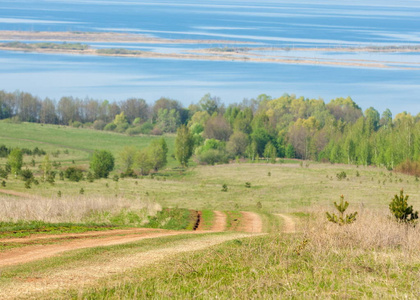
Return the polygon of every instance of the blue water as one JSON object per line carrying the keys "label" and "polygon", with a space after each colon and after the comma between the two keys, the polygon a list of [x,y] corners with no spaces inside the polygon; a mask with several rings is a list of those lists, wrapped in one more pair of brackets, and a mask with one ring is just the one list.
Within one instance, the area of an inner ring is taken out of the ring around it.
{"label": "blue water", "polygon": [[[0,52],[0,89],[11,91],[17,89],[30,92],[41,97],[57,98],[66,95],[114,100],[120,100],[129,97],[141,97],[151,102],[164,95],[179,100],[186,106],[197,101],[207,92],[221,97],[224,102],[228,103],[258,96],[261,92],[276,97],[286,93],[313,98],[323,98],[327,103],[331,98],[351,96],[363,109],[373,106],[381,111],[389,108],[395,113],[406,110],[414,114],[420,113],[420,75],[419,54],[399,54],[399,60],[416,69],[384,69],[275,64],[269,63],[194,61],[61,55],[6,52]],[[99,31],[131,32],[164,38],[191,39],[238,40],[255,43],[259,46],[321,47],[420,44],[420,1],[352,1],[352,5],[345,1],[227,1],[167,1],[151,2],[127,0],[117,1],[90,0],[10,1],[0,0],[0,30]],[[147,45],[124,45],[128,48],[168,52],[183,51],[198,45]],[[341,54],[337,56],[370,59],[370,55]],[[381,55],[388,60],[393,60],[392,55]],[[217,43],[209,46],[225,46]],[[103,43],[100,47],[111,47]]]}

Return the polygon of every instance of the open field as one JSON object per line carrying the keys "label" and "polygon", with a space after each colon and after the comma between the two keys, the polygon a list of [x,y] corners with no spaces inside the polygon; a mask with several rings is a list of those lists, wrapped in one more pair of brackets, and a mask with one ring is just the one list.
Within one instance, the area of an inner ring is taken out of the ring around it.
{"label": "open field", "polygon": [[[409,204],[420,210],[420,183],[415,177],[388,171],[384,168],[303,162],[291,160],[279,161],[275,164],[246,162],[212,166],[193,166],[186,170],[180,169],[169,154],[170,166],[150,177],[111,179],[122,170],[112,172],[109,179],[73,182],[56,178],[54,184],[42,182],[27,189],[21,179],[8,176],[5,187],[0,187],[0,295],[2,299],[17,298],[57,299],[196,298],[203,299],[286,298],[420,298],[420,257],[419,228],[396,223],[391,217],[388,208],[391,198],[402,189],[410,196]],[[95,148],[111,150],[116,157],[124,146],[146,147],[153,137],[135,137],[90,130],[38,124],[14,124],[1,122],[0,144],[30,148],[37,147],[44,149],[54,161],[61,163],[55,170],[61,170],[70,165],[81,166],[87,171],[89,155]],[[341,194],[350,202],[348,212],[359,212],[355,224],[340,226],[327,221],[325,211],[334,212],[333,202],[339,200]],[[25,156],[25,161],[36,177],[40,176],[39,166],[44,156],[35,157],[35,167],[30,163],[33,156]],[[172,154],[174,137],[165,137]],[[202,221],[196,232],[192,230],[197,217]],[[337,174],[346,172],[346,178],[340,180]],[[60,153],[56,158],[51,155],[59,149]],[[222,191],[222,184],[227,184],[227,191]],[[7,161],[3,157],[0,166]]]}

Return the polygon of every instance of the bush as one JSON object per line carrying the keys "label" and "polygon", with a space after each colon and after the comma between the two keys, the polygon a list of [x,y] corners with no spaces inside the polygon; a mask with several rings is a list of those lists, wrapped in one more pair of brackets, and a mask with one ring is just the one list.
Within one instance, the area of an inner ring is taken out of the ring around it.
{"label": "bush", "polygon": [[70,124],[72,126],[70,127],[78,128],[83,127],[83,124],[82,123],[78,121],[75,121]]}
{"label": "bush", "polygon": [[340,225],[350,224],[354,222],[358,213],[356,212],[345,215],[344,214],[345,210],[348,208],[349,204],[346,200],[344,203],[344,197],[342,194],[340,198],[340,203],[338,204],[334,201],[334,205],[338,212],[339,212],[339,216],[332,214],[332,215],[327,212],[326,213],[327,219],[331,222],[336,223]]}
{"label": "bush", "polygon": [[34,177],[32,171],[28,170],[30,169],[26,169],[22,171],[21,172],[21,176],[24,181],[31,181]]}
{"label": "bush", "polygon": [[150,134],[155,135],[161,135],[163,134],[162,130],[157,127],[153,128],[150,132]]}
{"label": "bush", "polygon": [[142,133],[141,128],[140,126],[136,126],[134,127],[128,128],[126,131],[127,134],[131,136],[137,135]]}
{"label": "bush", "polygon": [[213,165],[217,163],[228,163],[229,160],[226,151],[213,149],[210,149],[198,155],[198,160],[200,164],[204,164]]}
{"label": "bush", "polygon": [[220,191],[227,192],[228,191],[228,187],[227,184],[223,184],[222,186],[222,190]]}
{"label": "bush", "polygon": [[343,171],[341,172],[336,174],[336,176],[338,180],[342,180],[346,178],[347,176],[345,171]]}
{"label": "bush", "polygon": [[149,133],[153,130],[154,126],[153,124],[149,122],[145,122],[145,123],[141,125],[140,130],[142,134],[151,134]]}
{"label": "bush", "polygon": [[403,189],[402,189],[399,196],[395,195],[393,199],[389,205],[389,208],[391,212],[395,217],[398,222],[410,223],[413,222],[418,219],[418,212],[413,210],[413,206],[408,206],[408,200],[409,196],[408,195],[404,196]]}
{"label": "bush", "polygon": [[118,126],[113,123],[110,123],[108,124],[104,127],[105,132],[106,131],[114,131],[116,128]]}
{"label": "bush", "polygon": [[73,181],[77,182],[83,179],[83,172],[81,169],[74,167],[69,167],[65,170],[64,174],[65,178],[70,179],[68,180]]}
{"label": "bush", "polygon": [[420,162],[416,161],[406,160],[406,161],[398,165],[395,169],[398,173],[399,172],[410,175],[419,176],[420,176]]}
{"label": "bush", "polygon": [[96,178],[107,178],[109,174],[109,172],[113,170],[114,168],[114,161],[115,161],[114,157],[111,152],[104,150],[95,150],[93,154],[92,158],[90,162],[90,167],[93,171]]}
{"label": "bush", "polygon": [[95,120],[93,124],[93,128],[97,130],[103,130],[106,125],[107,125],[106,122],[105,122],[102,120]]}

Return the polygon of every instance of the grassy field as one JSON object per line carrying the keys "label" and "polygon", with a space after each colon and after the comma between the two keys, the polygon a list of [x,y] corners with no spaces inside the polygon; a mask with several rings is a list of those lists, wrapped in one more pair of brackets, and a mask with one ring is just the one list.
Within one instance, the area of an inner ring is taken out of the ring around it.
{"label": "grassy field", "polygon": [[[0,121],[0,145],[3,144],[13,147],[30,148],[39,147],[50,153],[60,150],[60,154],[58,158],[51,157],[51,159],[68,164],[74,160],[77,164],[88,164],[89,156],[95,149],[104,149],[112,152],[116,158],[125,146],[133,146],[139,149],[147,147],[153,139],[160,138],[156,136],[130,136],[109,132],[86,129],[74,128],[66,126],[61,126],[44,124],[26,123],[22,123],[18,124]],[[168,162],[169,166],[174,166],[177,162],[171,157],[174,147],[174,136],[165,136],[169,151]],[[35,161],[41,162],[42,158],[35,157]],[[32,158],[27,157],[25,162],[29,163]],[[64,150],[68,150],[69,154],[64,154]]]}
{"label": "grassy field", "polygon": [[[396,223],[391,217],[387,206],[393,197],[403,188],[415,210],[420,210],[420,182],[413,177],[389,171],[383,168],[288,161],[274,164],[260,163],[236,163],[214,166],[194,166],[182,171],[173,159],[167,169],[151,176],[140,178],[108,179],[74,182],[57,179],[53,185],[45,182],[26,188],[21,180],[10,175],[3,190],[12,195],[0,196],[0,229],[6,235],[19,230],[17,220],[37,220],[41,223],[23,223],[22,231],[35,231],[42,222],[53,231],[71,232],[65,224],[78,224],[76,230],[102,230],[104,226],[142,226],[142,219],[157,216],[149,224],[165,223],[172,218],[180,221],[170,229],[190,229],[191,217],[190,210],[202,212],[204,230],[210,228],[214,218],[213,210],[226,212],[227,230],[234,230],[240,223],[240,211],[255,211],[262,217],[266,235],[250,238],[239,238],[204,250],[174,255],[169,258],[112,275],[81,287],[69,284],[66,290],[53,290],[38,294],[34,298],[111,299],[143,298],[164,299],[198,298],[203,299],[285,298],[299,299],[314,298],[330,299],[391,298],[420,299],[420,226],[414,227]],[[8,146],[39,147],[51,153],[59,148],[61,153],[56,160],[64,165],[81,165],[86,168],[89,154],[96,148],[111,150],[115,155],[126,145],[146,147],[153,137],[134,137],[82,129],[34,124],[12,124],[0,122],[0,143]],[[124,245],[72,251],[64,255],[1,270],[0,289],[15,285],[24,288],[28,280],[58,276],[77,267],[98,268],[122,256],[130,260],[130,255],[179,243],[194,242],[192,234],[148,240]],[[326,220],[325,211],[334,212],[333,201],[339,201],[342,194],[350,204],[348,211],[359,213],[355,224],[340,227]],[[297,229],[294,233],[282,234],[283,221],[276,213],[286,214],[295,220]],[[39,176],[40,157],[31,169]],[[173,151],[173,137],[167,137],[169,148]],[[168,216],[169,211],[161,208],[173,208],[173,216]],[[227,191],[222,191],[223,184],[227,184]],[[32,157],[24,157],[28,164]],[[216,235],[224,236],[232,233],[221,233]],[[346,177],[336,175],[344,172]]]}

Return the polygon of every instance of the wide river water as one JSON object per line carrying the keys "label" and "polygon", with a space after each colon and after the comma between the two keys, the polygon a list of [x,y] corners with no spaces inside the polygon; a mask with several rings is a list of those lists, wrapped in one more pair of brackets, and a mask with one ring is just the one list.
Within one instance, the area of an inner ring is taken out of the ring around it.
{"label": "wide river water", "polygon": [[[206,93],[221,97],[223,102],[228,103],[240,101],[244,98],[253,98],[263,93],[276,97],[286,93],[313,98],[321,98],[328,102],[333,98],[350,96],[364,109],[372,106],[381,111],[390,108],[395,114],[406,110],[416,115],[420,110],[420,53],[318,53],[322,56],[334,55],[348,59],[356,59],[405,62],[403,68],[375,68],[243,62],[105,57],[55,54],[42,54],[0,51],[0,88],[9,91],[20,90],[30,92],[38,96],[58,99],[62,96],[90,97],[99,99],[120,100],[130,97],[139,97],[151,102],[163,96],[179,100],[186,106],[197,101]],[[92,0],[8,1],[0,0],[0,30],[51,31],[107,31],[138,33],[162,38],[199,40],[204,39],[245,41],[263,47],[289,47],[293,50],[287,55],[303,55],[297,52],[293,53],[294,47],[318,47],[416,45],[420,44],[420,1],[354,1],[350,4],[346,1],[217,1],[164,1],[152,2],[125,0],[118,1]],[[123,47],[165,52],[174,52],[200,47],[196,45],[149,44],[140,46],[127,45]],[[216,43],[205,47],[224,47],[223,43]]]}

